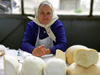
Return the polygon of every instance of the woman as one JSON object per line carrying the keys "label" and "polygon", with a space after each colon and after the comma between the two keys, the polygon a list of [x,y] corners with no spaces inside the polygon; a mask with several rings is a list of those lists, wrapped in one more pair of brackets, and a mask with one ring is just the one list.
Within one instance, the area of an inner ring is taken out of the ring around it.
{"label": "woman", "polygon": [[65,51],[67,47],[67,41],[64,28],[63,24],[59,21],[61,20],[58,20],[58,16],[54,14],[54,11],[52,6],[49,2],[45,1],[43,1],[37,8],[35,12],[35,18],[31,18],[29,17],[32,21],[30,21],[27,25],[26,30],[25,30],[23,39],[21,45],[22,50],[26,51],[33,54],[35,56],[41,56],[47,54],[51,54],[49,53],[55,54],[56,50],[59,49],[63,51]]}

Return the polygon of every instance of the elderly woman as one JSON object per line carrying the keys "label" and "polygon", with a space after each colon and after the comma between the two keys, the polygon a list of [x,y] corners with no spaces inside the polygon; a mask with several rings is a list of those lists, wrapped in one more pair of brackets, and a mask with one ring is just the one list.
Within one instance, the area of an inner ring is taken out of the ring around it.
{"label": "elderly woman", "polygon": [[63,51],[66,51],[67,45],[67,41],[65,33],[64,27],[60,20],[58,20],[58,16],[55,14],[54,13],[53,7],[52,6],[49,2],[45,1],[43,1],[36,9],[35,14],[35,18],[28,17],[33,21],[30,21],[27,25],[26,29],[24,33],[24,35],[21,45],[22,50],[26,51],[33,54],[35,56],[41,56],[47,54],[55,54],[56,50],[59,49]]}

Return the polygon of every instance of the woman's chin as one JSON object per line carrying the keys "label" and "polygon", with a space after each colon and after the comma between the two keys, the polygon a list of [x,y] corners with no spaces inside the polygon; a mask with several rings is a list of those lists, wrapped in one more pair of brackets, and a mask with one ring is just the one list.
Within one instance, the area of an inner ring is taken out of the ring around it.
{"label": "woman's chin", "polygon": [[42,23],[43,25],[47,25],[49,23]]}

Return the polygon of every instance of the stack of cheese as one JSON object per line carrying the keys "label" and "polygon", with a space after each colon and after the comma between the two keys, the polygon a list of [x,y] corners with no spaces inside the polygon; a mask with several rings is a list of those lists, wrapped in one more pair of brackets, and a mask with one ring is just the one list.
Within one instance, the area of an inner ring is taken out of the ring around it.
{"label": "stack of cheese", "polygon": [[[51,59],[46,62],[46,65],[45,63],[41,58],[33,56],[29,56],[24,59],[21,70],[21,75],[43,75],[44,72],[44,75],[66,75],[66,69],[68,74],[69,75],[87,75],[85,74],[90,75],[100,75],[100,67],[96,65],[97,62],[99,58],[98,52],[96,50],[87,48],[87,47],[80,45],[75,45],[70,47],[66,50],[66,52],[65,53],[60,50],[56,50],[56,57],[55,59]],[[5,55],[4,58],[4,68],[6,75],[16,75],[19,69],[19,65],[18,60],[11,56],[9,56]],[[67,63],[71,64],[67,69],[66,60],[67,62]]]}
{"label": "stack of cheese", "polygon": [[76,50],[81,49],[89,49],[85,46],[81,45],[75,45],[71,46],[66,50],[65,55],[66,61],[68,64],[72,64],[74,62],[73,57]]}
{"label": "stack of cheese", "polygon": [[100,67],[95,64],[98,62],[99,56],[97,51],[93,49],[86,48],[84,49],[78,49],[74,52],[73,56],[73,60],[74,62],[68,67],[67,71],[68,75],[100,75],[100,74],[99,70],[100,72]]}

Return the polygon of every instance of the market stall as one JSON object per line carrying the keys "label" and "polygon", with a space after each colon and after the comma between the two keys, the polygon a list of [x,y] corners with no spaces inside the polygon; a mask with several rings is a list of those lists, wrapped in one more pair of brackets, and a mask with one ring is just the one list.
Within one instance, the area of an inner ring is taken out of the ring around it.
{"label": "market stall", "polygon": [[[21,75],[21,69],[24,59],[29,56],[34,56],[31,54],[26,52],[19,49],[19,50],[12,49],[6,48],[5,49],[5,55],[9,55],[15,57],[18,61],[20,65],[18,73],[15,75]],[[3,56],[0,56],[0,75],[5,75],[4,67]],[[45,55],[41,57],[39,57],[43,59],[45,63],[49,60],[51,59],[55,59],[55,55],[51,54],[47,54],[49,55]],[[99,62],[98,60],[97,65],[99,65],[100,67],[100,52],[99,55]],[[65,63],[67,64],[67,67],[69,67],[69,64]],[[20,55],[19,53],[20,51]],[[68,75],[67,73],[66,75]],[[67,71],[66,70],[66,72],[67,72]]]}

